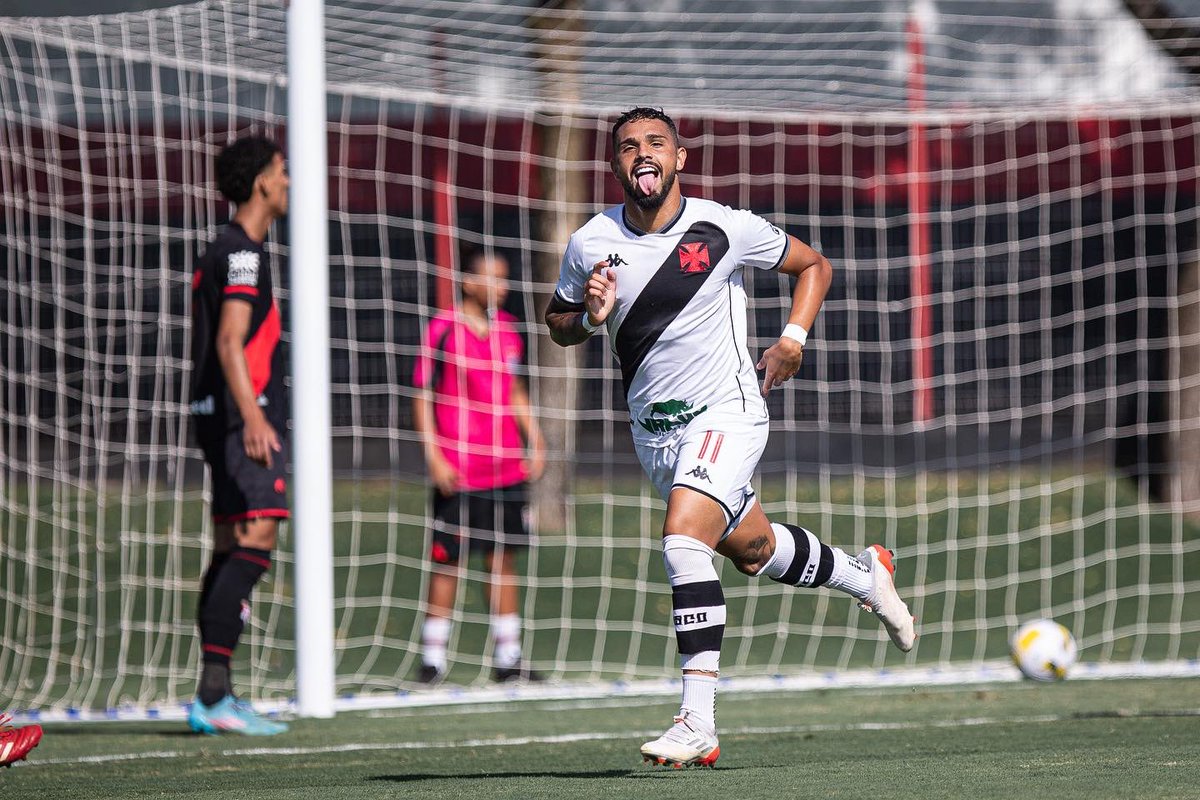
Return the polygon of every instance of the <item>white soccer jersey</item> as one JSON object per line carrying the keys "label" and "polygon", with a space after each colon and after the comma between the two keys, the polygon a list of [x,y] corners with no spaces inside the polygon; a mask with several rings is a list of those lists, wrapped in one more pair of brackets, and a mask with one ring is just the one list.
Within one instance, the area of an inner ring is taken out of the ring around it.
{"label": "white soccer jersey", "polygon": [[783,262],[789,247],[787,235],[759,216],[702,199],[684,198],[678,217],[660,231],[648,234],[629,226],[622,206],[611,207],[593,218],[572,235],[564,255],[556,292],[564,302],[584,303],[585,286],[595,263],[611,259],[616,268],[617,302],[606,321],[612,352],[620,364],[635,440],[654,440],[706,412],[740,413],[763,419],[767,414],[747,345],[747,302],[742,268],[774,269]]}

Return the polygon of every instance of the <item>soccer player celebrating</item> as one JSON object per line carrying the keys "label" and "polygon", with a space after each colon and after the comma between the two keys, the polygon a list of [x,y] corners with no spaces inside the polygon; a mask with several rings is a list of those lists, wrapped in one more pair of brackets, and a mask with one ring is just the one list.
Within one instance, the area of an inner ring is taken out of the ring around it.
{"label": "soccer player celebrating", "polygon": [[[635,108],[619,116],[612,129],[612,171],[624,190],[624,203],[596,215],[570,237],[546,320],[553,340],[562,346],[579,345],[605,324],[621,370],[639,461],[667,504],[663,535],[663,558],[673,597],[673,615],[683,677],[683,700],[672,728],[640,749],[645,760],[662,765],[713,765],[719,754],[714,702],[727,606],[713,562],[714,552],[729,558],[741,572],[801,587],[827,586],[849,594],[878,616],[896,647],[908,652],[915,643],[914,619],[894,588],[891,552],[873,544],[855,557],[824,543],[804,527],[768,522],[749,483],[768,439],[769,421],[764,396],[794,376],[801,363],[805,341],[831,283],[832,267],[822,255],[754,214],[701,199],[683,197],[677,179],[687,157],[672,119],[658,109]],[[747,309],[743,267],[779,271],[796,279],[788,325],[755,365],[747,350]],[[765,371],[760,385],[754,368]]]}
{"label": "soccer player celebrating", "polygon": [[198,613],[203,662],[197,695],[189,714],[189,725],[196,732],[271,735],[286,731],[286,725],[263,719],[232,693],[231,659],[250,611],[248,600],[255,585],[270,566],[279,520],[289,516],[285,478],[287,417],[280,317],[273,295],[271,270],[263,244],[272,222],[287,213],[289,181],[281,149],[271,140],[252,136],[230,144],[217,156],[216,172],[219,191],[237,206],[234,218],[202,256],[193,277],[192,314],[192,412],[197,438],[212,476],[212,505],[215,539],[212,559],[202,579]]}

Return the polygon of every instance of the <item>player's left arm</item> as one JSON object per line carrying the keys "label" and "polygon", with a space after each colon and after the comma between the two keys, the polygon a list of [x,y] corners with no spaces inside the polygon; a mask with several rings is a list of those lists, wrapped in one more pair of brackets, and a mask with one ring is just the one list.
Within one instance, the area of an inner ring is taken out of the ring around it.
{"label": "player's left arm", "polygon": [[540,427],[534,414],[528,393],[523,381],[518,377],[514,377],[510,394],[510,405],[523,435],[528,451],[526,461],[526,470],[529,480],[537,480],[543,474],[545,466],[545,443]]}
{"label": "player's left arm", "polygon": [[803,342],[816,319],[832,281],[832,267],[828,259],[793,236],[788,235],[789,249],[779,268],[780,272],[796,278],[792,296],[792,305],[787,324],[779,340],[765,351],[756,367],[765,371],[761,390],[764,397],[772,388],[777,387],[794,376],[800,367],[803,356]]}

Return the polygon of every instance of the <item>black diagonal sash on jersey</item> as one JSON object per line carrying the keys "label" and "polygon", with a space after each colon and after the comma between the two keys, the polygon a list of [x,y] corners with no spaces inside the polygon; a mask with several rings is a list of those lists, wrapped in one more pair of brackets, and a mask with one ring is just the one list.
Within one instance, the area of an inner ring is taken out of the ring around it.
{"label": "black diagonal sash on jersey", "polygon": [[[711,222],[703,221],[692,225],[675,245],[672,252],[639,294],[622,323],[615,340],[616,351],[621,367],[626,398],[634,377],[649,351],[668,327],[693,298],[729,249],[729,239],[724,231]],[[708,268],[701,271],[685,272],[681,265],[680,252],[684,245],[702,244],[707,246]]]}

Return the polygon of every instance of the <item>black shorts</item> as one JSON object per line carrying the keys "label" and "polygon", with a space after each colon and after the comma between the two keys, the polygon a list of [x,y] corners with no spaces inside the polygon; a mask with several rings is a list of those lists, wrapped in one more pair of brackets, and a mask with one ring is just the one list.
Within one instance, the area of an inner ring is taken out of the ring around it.
{"label": "black shorts", "polygon": [[433,524],[430,558],[441,565],[459,561],[463,536],[467,537],[469,552],[491,553],[497,546],[510,547],[526,547],[530,544],[528,484],[519,483],[514,485],[486,491],[474,491],[445,496],[434,487],[432,494]]}
{"label": "black shorts", "polygon": [[215,426],[206,430],[206,426],[197,428],[197,439],[211,472],[212,480],[212,495],[211,512],[214,522],[224,524],[264,517],[273,518],[290,518],[288,502],[286,472],[288,445],[284,437],[280,438],[282,450],[272,454],[272,465],[269,469],[250,459],[245,452],[242,428],[228,430]]}

